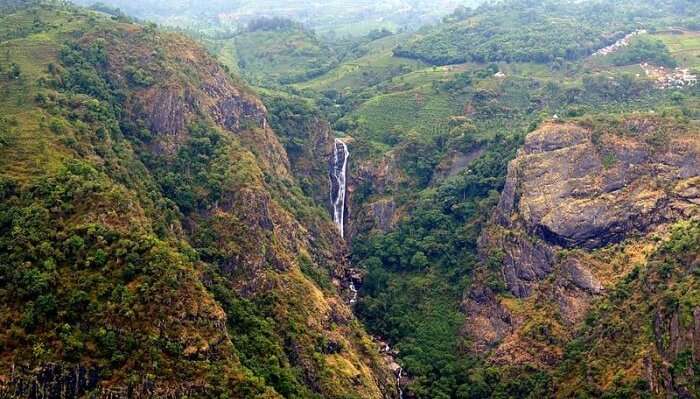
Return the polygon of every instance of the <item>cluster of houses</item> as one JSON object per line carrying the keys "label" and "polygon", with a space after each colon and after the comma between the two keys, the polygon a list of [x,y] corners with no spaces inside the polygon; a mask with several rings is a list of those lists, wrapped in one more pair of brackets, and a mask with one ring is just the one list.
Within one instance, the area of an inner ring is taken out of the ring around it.
{"label": "cluster of houses", "polygon": [[646,76],[654,80],[659,88],[664,89],[694,87],[698,82],[698,78],[696,74],[691,73],[689,69],[677,68],[673,69],[660,66],[656,66],[646,63],[640,64],[646,75]]}
{"label": "cluster of houses", "polygon": [[602,56],[610,54],[616,51],[621,48],[628,46],[630,43],[632,38],[647,33],[647,30],[638,30],[628,34],[614,43],[595,52],[592,56]]}

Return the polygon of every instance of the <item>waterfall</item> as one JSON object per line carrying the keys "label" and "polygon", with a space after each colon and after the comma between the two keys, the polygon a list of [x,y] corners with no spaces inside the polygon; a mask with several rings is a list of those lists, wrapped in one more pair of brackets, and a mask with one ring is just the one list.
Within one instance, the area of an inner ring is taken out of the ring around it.
{"label": "waterfall", "polygon": [[340,139],[335,139],[334,151],[330,174],[331,186],[331,204],[333,208],[333,219],[339,230],[342,238],[344,236],[344,219],[346,192],[346,179],[347,161],[350,154],[345,143]]}
{"label": "waterfall", "polygon": [[401,367],[399,367],[397,375],[397,386],[399,395],[399,399],[403,399],[403,391],[401,387],[401,381],[403,370]]}
{"label": "waterfall", "polygon": [[357,301],[358,295],[358,291],[354,283],[351,278],[349,288],[352,294],[352,296],[349,301],[350,305],[353,305],[358,302]]}

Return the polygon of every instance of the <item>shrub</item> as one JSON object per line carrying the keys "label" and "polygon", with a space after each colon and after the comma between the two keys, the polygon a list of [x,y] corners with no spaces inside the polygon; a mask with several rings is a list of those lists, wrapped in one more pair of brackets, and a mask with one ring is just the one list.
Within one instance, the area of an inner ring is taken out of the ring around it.
{"label": "shrub", "polygon": [[16,63],[12,63],[10,69],[8,73],[8,78],[11,79],[16,79],[20,78],[22,71],[21,73],[21,68]]}
{"label": "shrub", "polygon": [[152,85],[154,81],[153,77],[147,72],[140,68],[129,66],[125,68],[128,81],[132,84],[136,86],[140,86],[145,87]]}
{"label": "shrub", "polygon": [[66,129],[66,125],[64,121],[62,119],[54,117],[50,120],[49,124],[49,128],[52,132],[56,134],[60,134],[65,133]]}

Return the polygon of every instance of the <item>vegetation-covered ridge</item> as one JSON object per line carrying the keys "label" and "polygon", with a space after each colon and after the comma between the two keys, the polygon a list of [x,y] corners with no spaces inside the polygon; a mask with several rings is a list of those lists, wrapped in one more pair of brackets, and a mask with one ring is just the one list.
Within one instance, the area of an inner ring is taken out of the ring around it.
{"label": "vegetation-covered ridge", "polygon": [[527,62],[548,63],[574,60],[587,56],[619,39],[626,34],[639,28],[666,28],[665,23],[682,23],[674,26],[697,27],[699,10],[697,2],[686,0],[637,2],[633,1],[606,2],[602,1],[577,2],[573,1],[536,1],[508,0],[483,5],[475,10],[461,9],[445,19],[444,23],[431,28],[426,28],[410,43],[397,47],[395,55],[420,59],[438,65],[453,64],[467,62]]}
{"label": "vegetation-covered ridge", "polygon": [[13,397],[113,395],[221,397],[382,397],[395,393],[394,378],[360,324],[353,317],[332,280],[343,278],[346,269],[336,231],[326,213],[302,193],[289,169],[287,154],[268,124],[266,108],[253,92],[231,76],[200,47],[183,36],[58,3],[44,2],[4,9],[0,18],[0,110],[0,332],[0,392]]}
{"label": "vegetation-covered ridge", "polygon": [[[413,29],[438,20],[458,6],[472,6],[481,4],[484,0],[393,0],[389,2],[378,2],[370,0],[358,0],[351,2],[336,0],[331,0],[320,3],[309,0],[302,0],[292,3],[282,0],[260,0],[255,2],[218,0],[209,1],[205,4],[182,0],[112,0],[103,2],[120,8],[128,14],[167,25],[204,31],[217,34],[242,28],[252,21],[261,17],[284,18],[294,19],[323,34],[338,37],[350,35],[362,35],[376,29]],[[87,6],[96,2],[89,0],[79,0],[75,2]]]}
{"label": "vegetation-covered ridge", "polygon": [[700,225],[696,222],[680,222],[670,231],[670,238],[653,251],[645,263],[638,265],[621,281],[611,287],[608,297],[596,304],[587,316],[578,336],[567,345],[563,361],[556,372],[561,398],[579,391],[593,397],[609,391],[608,396],[627,397],[663,396],[665,392],[676,392],[679,396],[698,397],[700,383],[698,365],[699,343],[698,319],[700,315],[698,297],[698,282],[700,243]]}

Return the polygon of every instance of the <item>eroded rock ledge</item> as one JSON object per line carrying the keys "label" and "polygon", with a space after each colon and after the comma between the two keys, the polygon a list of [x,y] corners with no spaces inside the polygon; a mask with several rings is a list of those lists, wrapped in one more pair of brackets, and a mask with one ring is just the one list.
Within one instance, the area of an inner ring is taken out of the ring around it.
{"label": "eroded rock ledge", "polygon": [[[679,220],[697,218],[700,214],[700,141],[692,130],[661,119],[629,118],[618,124],[604,129],[579,124],[549,122],[530,134],[516,157],[509,165],[507,181],[490,226],[485,229],[480,241],[482,259],[500,270],[507,295],[522,306],[534,305],[551,326],[547,334],[567,337],[584,317],[593,299],[605,292],[605,285],[624,275],[624,270],[612,273],[610,264],[592,261],[593,255],[612,244],[622,243],[627,247],[649,241],[651,234],[662,233],[669,224]],[[556,362],[561,354],[526,343],[533,317],[529,312],[519,312],[486,284],[479,284],[465,295],[463,309],[467,316],[465,332],[472,337],[473,349],[480,353],[489,352],[493,361],[503,363],[533,362],[543,365]]]}
{"label": "eroded rock ledge", "polygon": [[618,242],[635,233],[645,233],[664,223],[682,218],[687,218],[697,211],[700,198],[698,177],[700,173],[700,147],[694,139],[679,132],[666,132],[667,137],[658,137],[664,134],[663,128],[645,120],[627,121],[628,134],[621,135],[595,132],[579,126],[567,124],[548,124],[528,136],[524,147],[510,164],[506,186],[496,213],[496,221],[505,228],[520,228],[552,245],[564,247],[593,249]]}

